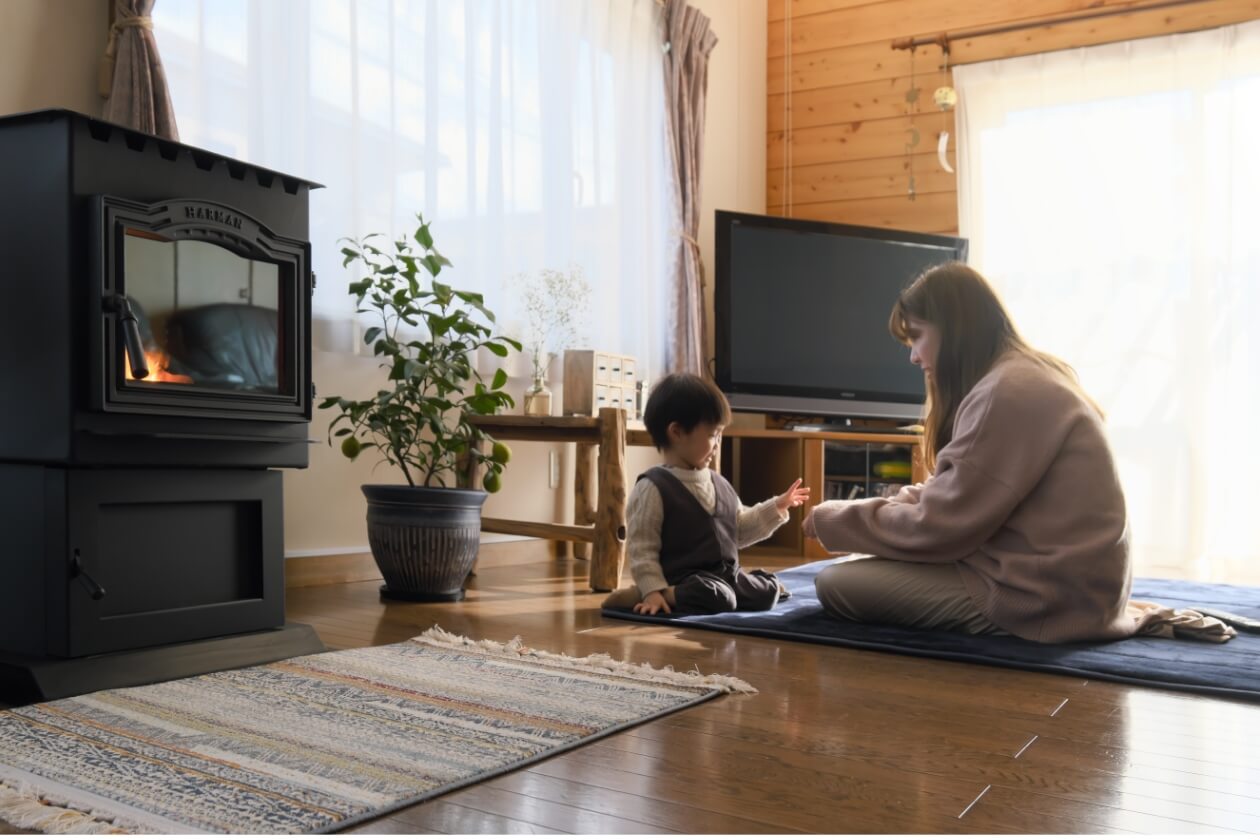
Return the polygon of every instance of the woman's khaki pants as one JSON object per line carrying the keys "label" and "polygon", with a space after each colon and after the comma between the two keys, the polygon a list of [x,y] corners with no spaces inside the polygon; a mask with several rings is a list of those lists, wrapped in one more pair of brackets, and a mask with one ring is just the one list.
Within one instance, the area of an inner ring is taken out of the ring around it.
{"label": "woman's khaki pants", "polygon": [[818,575],[815,584],[819,600],[829,614],[842,619],[863,623],[896,625],[922,629],[938,629],[974,634],[1004,634],[1002,630],[981,614],[972,601],[954,563],[927,564],[866,557],[840,562],[825,569]]}

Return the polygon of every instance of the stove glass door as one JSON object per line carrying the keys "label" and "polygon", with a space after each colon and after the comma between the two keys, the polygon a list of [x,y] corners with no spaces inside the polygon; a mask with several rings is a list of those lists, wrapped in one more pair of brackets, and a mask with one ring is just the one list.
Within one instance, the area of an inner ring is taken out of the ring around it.
{"label": "stove glass door", "polygon": [[137,380],[129,360],[123,367],[126,389],[151,389],[208,390],[262,396],[292,396],[292,383],[287,381],[283,335],[285,322],[281,264],[244,257],[213,243],[189,239],[174,240],[150,231],[128,228],[123,237],[123,265],[127,297],[137,319],[149,375]]}

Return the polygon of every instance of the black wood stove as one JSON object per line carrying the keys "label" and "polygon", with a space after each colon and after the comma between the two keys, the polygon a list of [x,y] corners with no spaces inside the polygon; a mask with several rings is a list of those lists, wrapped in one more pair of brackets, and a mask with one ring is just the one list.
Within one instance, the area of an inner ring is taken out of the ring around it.
{"label": "black wood stove", "polygon": [[49,698],[278,659],[322,649],[311,628],[284,622],[282,483],[277,467],[306,467],[311,403],[309,191],[320,185],[65,111],[46,111],[0,118],[0,532],[0,688],[6,698]]}

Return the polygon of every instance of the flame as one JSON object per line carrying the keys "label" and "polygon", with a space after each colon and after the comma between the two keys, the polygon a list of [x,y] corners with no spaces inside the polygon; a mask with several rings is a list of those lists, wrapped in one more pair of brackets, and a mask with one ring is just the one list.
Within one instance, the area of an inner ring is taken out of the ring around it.
{"label": "flame", "polygon": [[[149,374],[140,381],[153,382],[160,382],[184,384],[192,384],[194,380],[190,376],[170,373],[168,369],[170,359],[168,355],[160,351],[154,350],[145,350],[145,356]],[[128,358],[125,365],[125,376],[127,380],[135,381]],[[126,350],[123,351],[126,357]]]}

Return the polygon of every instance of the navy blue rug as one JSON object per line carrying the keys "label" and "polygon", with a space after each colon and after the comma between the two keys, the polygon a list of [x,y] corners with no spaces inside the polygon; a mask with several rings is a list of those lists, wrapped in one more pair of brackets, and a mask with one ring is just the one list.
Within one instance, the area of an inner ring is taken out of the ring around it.
{"label": "navy blue rug", "polygon": [[[1260,701],[1260,635],[1243,632],[1225,644],[1156,638],[1137,638],[1105,643],[1042,644],[1006,636],[979,636],[847,622],[825,615],[815,594],[814,579],[820,570],[837,561],[823,560],[778,572],[793,596],[769,612],[684,616],[643,616],[620,610],[603,610],[606,617],[662,624],[670,624],[729,632],[994,665]],[[1159,579],[1135,579],[1132,598],[1177,607],[1212,607],[1250,618],[1260,618],[1260,589]]]}

